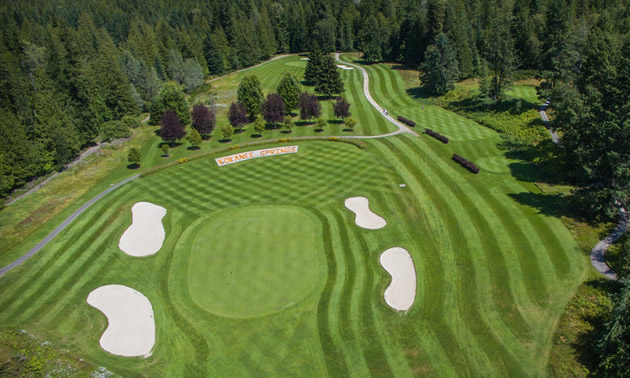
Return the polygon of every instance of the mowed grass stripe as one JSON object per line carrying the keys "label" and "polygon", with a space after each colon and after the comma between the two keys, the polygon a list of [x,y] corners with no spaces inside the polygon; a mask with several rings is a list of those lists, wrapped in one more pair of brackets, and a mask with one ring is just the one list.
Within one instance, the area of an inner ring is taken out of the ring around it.
{"label": "mowed grass stripe", "polygon": [[[442,209],[442,213],[447,219],[451,219],[451,237],[455,242],[458,248],[451,253],[456,253],[457,267],[460,273],[460,282],[474,282],[474,286],[459,284],[460,290],[458,305],[459,311],[464,319],[468,319],[468,325],[476,339],[479,346],[488,346],[484,348],[480,347],[479,351],[486,354],[484,358],[492,356],[501,355],[506,371],[512,373],[522,373],[522,368],[518,360],[503,343],[501,339],[496,335],[491,323],[481,307],[480,301],[488,299],[479,296],[480,286],[483,286],[483,279],[476,270],[480,269],[473,256],[469,255],[469,243],[460,244],[468,238],[459,220],[457,212],[450,204],[459,202],[452,195],[447,186],[435,186],[432,191],[436,194],[434,201],[449,204]],[[409,160],[411,158],[398,149],[398,158],[403,164],[409,167],[413,166]],[[422,171],[416,170],[416,177],[423,178],[422,182],[431,183],[433,187],[436,182],[436,176],[429,180]],[[383,144],[393,143],[391,139],[382,141]],[[454,224],[453,220],[457,220]]]}
{"label": "mowed grass stripe", "polygon": [[[476,285],[475,273],[469,269],[472,265],[471,261],[464,262],[462,257],[457,250],[457,244],[450,244],[455,240],[464,240],[460,228],[455,226],[449,219],[455,219],[449,202],[442,198],[442,191],[431,185],[424,175],[418,174],[414,169],[410,169],[413,165],[400,158],[399,151],[396,159],[400,164],[398,171],[408,171],[407,180],[408,188],[415,191],[418,186],[425,194],[423,199],[428,203],[441,205],[436,213],[440,228],[444,227],[444,236],[440,238],[442,242],[435,252],[441,256],[450,257],[448,263],[442,265],[447,267],[448,281],[453,289],[440,293],[446,300],[449,306],[448,311],[459,311],[467,314],[476,307],[473,302],[472,309],[461,301],[458,287],[462,287],[464,283]],[[451,337],[453,330],[436,334],[441,350],[449,351],[446,356],[450,361],[452,365],[456,366],[458,362],[463,360],[468,361],[465,365],[474,366],[473,361],[488,361],[488,367],[491,357],[482,350],[480,354],[469,358],[469,352],[465,352],[457,338]],[[383,156],[395,156],[391,153],[397,149],[389,139],[383,139],[373,144],[381,149]],[[444,321],[441,311],[427,313],[434,316],[426,318],[433,324],[438,324]],[[473,314],[471,321],[479,323],[483,322],[478,314]],[[427,304],[423,307],[423,311],[431,305]],[[465,269],[469,274],[462,274]],[[476,348],[471,351],[477,351],[481,348]],[[472,290],[467,285],[466,290]],[[468,298],[466,294],[461,298]],[[497,344],[497,339],[492,341]],[[432,261],[430,265],[436,265]]]}
{"label": "mowed grass stripe", "polygon": [[331,303],[337,281],[344,272],[339,270],[333,247],[333,226],[327,217],[317,210],[314,214],[319,218],[322,225],[324,250],[325,251],[328,275],[325,286],[321,293],[317,311],[317,320],[320,339],[327,369],[329,376],[334,376],[345,377],[349,376],[349,370],[345,360],[345,353],[333,336],[330,312],[331,312]]}

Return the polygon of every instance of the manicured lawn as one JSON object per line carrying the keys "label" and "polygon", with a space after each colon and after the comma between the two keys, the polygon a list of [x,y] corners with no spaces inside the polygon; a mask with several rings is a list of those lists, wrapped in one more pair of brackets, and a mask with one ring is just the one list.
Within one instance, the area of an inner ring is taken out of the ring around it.
{"label": "manicured lawn", "polygon": [[[540,191],[516,170],[517,162],[507,159],[498,147],[501,138],[493,131],[453,113],[410,97],[400,76],[386,65],[365,66],[370,76],[372,96],[394,115],[400,114],[417,122],[416,132],[427,126],[452,138],[447,146],[430,137],[405,135],[366,141],[367,149],[327,141],[299,142],[299,153],[264,158],[218,167],[212,158],[198,159],[130,182],[99,201],[31,260],[0,279],[0,326],[17,326],[70,350],[80,351],[86,361],[123,375],[170,376],[325,376],[403,376],[420,375],[525,376],[546,374],[555,326],[568,301],[586,275],[587,260],[562,220],[535,206],[542,201]],[[153,354],[149,359],[116,357],[101,350],[97,342],[107,324],[104,316],[85,302],[90,291],[105,284],[124,284],[142,292],[153,304],[158,337]],[[118,250],[118,240],[131,221],[130,207],[140,200],[166,207],[164,246],[155,256],[134,259]],[[407,313],[397,313],[387,306],[382,296],[391,279],[378,262],[380,253],[392,247],[403,247],[412,255],[418,279],[415,303]],[[391,130],[362,98],[359,70],[343,71],[353,114],[363,126],[361,133]],[[368,196],[371,210],[387,220],[386,228],[368,231],[354,225],[354,215],[342,205],[346,197]],[[143,146],[144,166],[165,162],[152,136]],[[456,152],[481,166],[480,175],[473,175],[449,159]],[[182,145],[173,150],[173,159],[189,154]],[[219,145],[214,136],[203,148]],[[271,130],[264,137],[284,135]],[[286,61],[301,65],[298,57]],[[278,76],[282,69],[264,74]]]}
{"label": "manicured lawn", "polygon": [[192,300],[203,309],[215,314],[227,317],[242,318],[266,315],[295,305],[314,293],[324,283],[325,269],[321,230],[317,226],[317,218],[302,209],[280,206],[252,206],[214,212],[192,225],[183,242],[179,244],[175,252],[189,256],[187,280]]}

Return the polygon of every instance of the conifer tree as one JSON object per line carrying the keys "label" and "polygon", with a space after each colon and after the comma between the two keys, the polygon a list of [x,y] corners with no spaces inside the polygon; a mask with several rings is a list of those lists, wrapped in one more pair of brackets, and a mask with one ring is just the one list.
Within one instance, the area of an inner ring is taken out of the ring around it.
{"label": "conifer tree", "polygon": [[455,52],[450,44],[446,35],[442,33],[436,38],[436,44],[428,47],[425,56],[425,62],[423,66],[423,71],[420,77],[425,88],[431,93],[439,96],[444,94],[453,88],[455,82],[459,77],[459,70]]}
{"label": "conifer tree", "polygon": [[334,94],[341,94],[344,90],[344,85],[337,67],[332,56],[327,55],[322,58],[321,70],[318,77],[315,89],[318,92],[323,93],[330,97]]}
{"label": "conifer tree", "polygon": [[309,59],[307,63],[304,75],[304,80],[308,82],[313,84],[317,83],[318,79],[321,75],[322,66],[322,62],[323,56],[317,45],[309,55]]}

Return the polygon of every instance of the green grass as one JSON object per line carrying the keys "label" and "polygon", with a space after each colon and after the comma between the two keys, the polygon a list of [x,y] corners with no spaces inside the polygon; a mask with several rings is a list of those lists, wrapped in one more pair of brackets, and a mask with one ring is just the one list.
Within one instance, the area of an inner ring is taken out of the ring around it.
{"label": "green grass", "polygon": [[188,284],[190,296],[197,305],[210,312],[224,317],[243,318],[265,315],[288,308],[311,296],[316,288],[322,283],[325,272],[321,242],[321,232],[314,217],[300,208],[273,206],[252,206],[214,212],[191,225],[184,241],[178,245],[175,253],[189,255],[188,270]]}
{"label": "green grass", "polygon": [[[128,183],[99,201],[28,262],[0,279],[0,326],[18,326],[69,349],[80,351],[85,360],[123,375],[250,376],[326,375],[343,376],[409,376],[413,375],[546,376],[557,321],[587,271],[588,261],[562,220],[535,206],[541,193],[533,183],[514,178],[514,162],[503,155],[498,134],[468,119],[408,95],[402,78],[387,65],[367,65],[374,98],[394,115],[400,114],[452,138],[447,146],[429,137],[405,135],[366,141],[366,150],[342,143],[299,142],[299,153],[264,158],[218,167],[212,158],[198,159]],[[88,293],[99,286],[114,283],[130,286],[146,295],[153,305],[157,329],[156,346],[150,359],[116,357],[101,350],[97,342],[106,326],[105,316],[85,303]],[[166,208],[164,246],[156,255],[145,258],[128,257],[117,248],[119,238],[131,222],[130,208],[137,201],[148,201]],[[395,246],[406,248],[413,258],[418,277],[415,304],[405,315],[388,308],[382,296],[391,279],[378,263],[380,252]],[[343,206],[345,198],[366,195],[373,211],[386,219],[389,224],[381,230],[366,230],[354,225],[354,214]],[[219,266],[239,263],[236,275],[264,280],[229,289],[237,297],[229,308],[218,309],[213,302],[231,278]],[[376,132],[383,117],[366,107],[358,111],[362,92],[356,91],[352,115]],[[247,298],[278,285],[287,282],[267,309],[263,298],[248,299],[262,316],[242,312]],[[481,164],[481,174],[473,175],[449,159],[454,152]],[[307,259],[312,265],[287,278],[269,277],[283,265],[299,264]],[[169,159],[155,158],[157,145],[150,139],[143,149],[144,162],[165,162]],[[307,244],[314,249],[293,261],[286,261],[290,246]],[[257,245],[265,254],[242,255]],[[243,227],[250,214],[254,220],[269,219],[268,225],[255,221]],[[359,70],[342,71],[347,80]]]}

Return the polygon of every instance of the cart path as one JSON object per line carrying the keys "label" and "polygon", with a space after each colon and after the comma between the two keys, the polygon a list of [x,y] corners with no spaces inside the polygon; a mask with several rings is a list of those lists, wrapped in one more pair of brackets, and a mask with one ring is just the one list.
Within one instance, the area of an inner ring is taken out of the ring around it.
{"label": "cart path", "polygon": [[34,247],[25,254],[7,266],[0,268],[0,277],[17,266],[21,264],[38,252],[86,210],[97,201],[112,191],[130,181],[135,179],[141,175],[137,174],[116,184],[112,185],[107,189],[99,194],[83,205],[67,218],[47,236]]}
{"label": "cart path", "polygon": [[353,137],[348,138],[364,139],[368,139],[381,138],[396,135],[403,133],[408,133],[415,136],[419,135],[393,118],[388,114],[384,114],[384,110],[372,97],[369,91],[369,77],[365,69],[361,66],[346,62],[340,60],[340,53],[335,53],[335,58],[339,63],[354,67],[360,70],[363,76],[363,88],[365,96],[373,107],[384,117],[391,123],[397,126],[398,130],[391,133],[371,136]]}
{"label": "cart path", "polygon": [[548,100],[547,102],[546,102],[540,106],[539,111],[541,117],[544,123],[546,128],[550,134],[553,142],[557,145],[561,145],[559,143],[559,138],[557,132],[551,127],[551,123],[546,112],[546,110],[549,104]]}
{"label": "cart path", "polygon": [[618,276],[616,274],[605,261],[605,251],[624,234],[630,228],[630,215],[623,211],[620,217],[620,220],[613,232],[603,239],[591,250],[590,259],[592,264],[595,269],[607,278],[611,280],[618,280]]}

